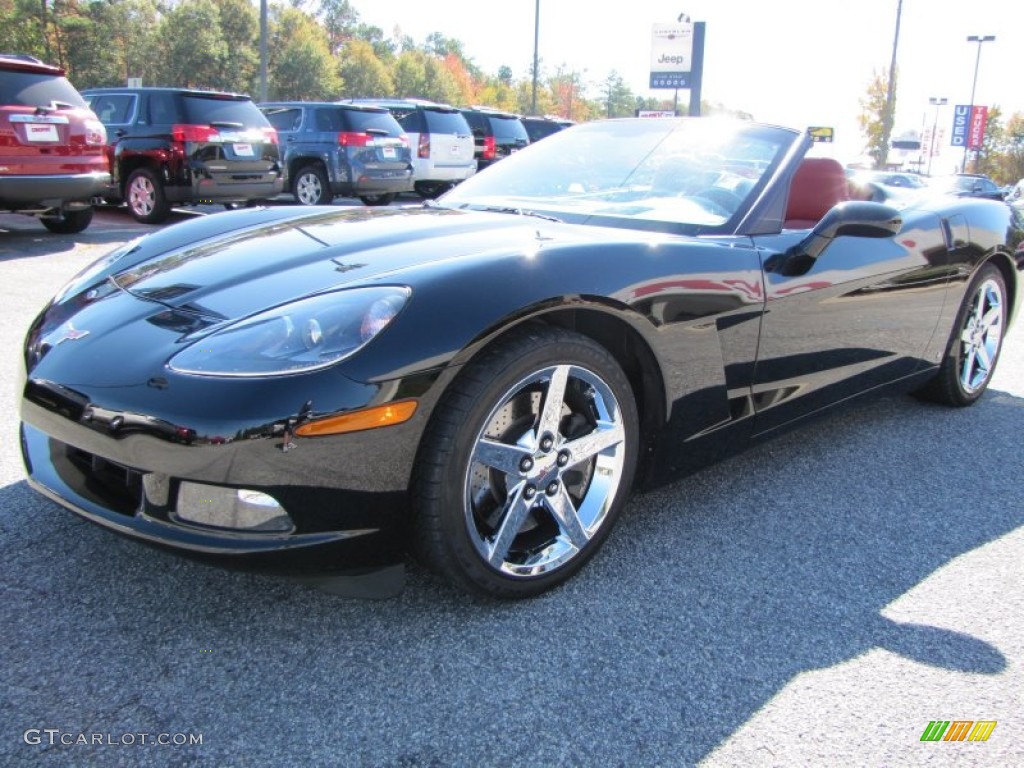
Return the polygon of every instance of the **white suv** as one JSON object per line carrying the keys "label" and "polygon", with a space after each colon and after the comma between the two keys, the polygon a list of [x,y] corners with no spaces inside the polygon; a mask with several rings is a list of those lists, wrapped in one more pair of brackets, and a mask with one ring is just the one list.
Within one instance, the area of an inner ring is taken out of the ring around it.
{"label": "white suv", "polygon": [[350,99],[351,103],[370,104],[387,108],[400,124],[408,137],[412,156],[414,188],[417,193],[426,198],[434,198],[476,173],[477,167],[473,135],[466,119],[461,112],[450,106],[419,99]]}

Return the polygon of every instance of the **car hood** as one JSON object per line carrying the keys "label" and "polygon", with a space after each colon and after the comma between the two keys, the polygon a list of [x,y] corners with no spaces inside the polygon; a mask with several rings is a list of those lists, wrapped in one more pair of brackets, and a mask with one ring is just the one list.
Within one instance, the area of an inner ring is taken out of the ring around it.
{"label": "car hood", "polygon": [[143,242],[139,251],[113,264],[105,277],[134,296],[220,321],[239,318],[305,296],[355,284],[401,282],[407,268],[492,251],[517,252],[538,238],[538,226],[551,224],[509,215],[473,213],[426,207],[398,207],[387,209],[333,209],[264,217],[239,217],[238,225],[197,240],[152,252],[155,243]]}

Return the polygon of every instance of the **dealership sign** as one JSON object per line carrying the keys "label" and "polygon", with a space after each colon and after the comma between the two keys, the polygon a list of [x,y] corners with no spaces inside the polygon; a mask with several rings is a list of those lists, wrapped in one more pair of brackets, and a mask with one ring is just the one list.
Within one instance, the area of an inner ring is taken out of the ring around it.
{"label": "dealership sign", "polygon": [[693,67],[693,25],[690,21],[668,24],[654,24],[652,31],[650,88],[684,89],[691,87],[691,74]]}
{"label": "dealership sign", "polygon": [[954,108],[951,144],[956,147],[964,147],[968,149],[980,149],[983,145],[987,121],[988,111],[987,106],[958,105]]}

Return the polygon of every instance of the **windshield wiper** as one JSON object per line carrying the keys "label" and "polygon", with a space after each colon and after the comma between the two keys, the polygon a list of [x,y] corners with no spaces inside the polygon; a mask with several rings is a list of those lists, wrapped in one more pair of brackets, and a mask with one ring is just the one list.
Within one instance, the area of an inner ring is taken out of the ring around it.
{"label": "windshield wiper", "polygon": [[479,210],[489,212],[509,214],[534,217],[553,222],[561,222],[561,220],[551,215],[543,214],[533,210],[510,206],[481,206]]}

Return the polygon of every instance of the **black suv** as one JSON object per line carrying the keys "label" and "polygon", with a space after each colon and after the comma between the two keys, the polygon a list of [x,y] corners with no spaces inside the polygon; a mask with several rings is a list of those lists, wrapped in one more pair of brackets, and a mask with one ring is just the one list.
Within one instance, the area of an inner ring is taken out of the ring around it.
{"label": "black suv", "polygon": [[486,107],[475,106],[470,108],[459,109],[465,117],[473,133],[478,170],[482,169],[530,144],[530,138],[519,117],[513,114]]}
{"label": "black suv", "polygon": [[172,204],[222,203],[230,205],[272,198],[284,189],[277,134],[248,95],[175,88],[102,88],[82,92],[108,132],[111,183],[103,195],[112,202],[125,201],[132,215],[143,223],[155,223],[166,219]]}
{"label": "black suv", "polygon": [[279,135],[288,189],[302,205],[328,204],[336,195],[358,197],[367,205],[387,205],[398,193],[413,191],[413,175],[408,138],[390,112],[382,107],[316,102],[273,102],[259,106]]}
{"label": "black suv", "polygon": [[38,216],[45,227],[53,232],[68,234],[83,231],[93,219],[92,198],[101,194],[109,180],[105,152],[106,136],[103,126],[59,68],[47,65],[30,56],[0,54],[0,209]]}

